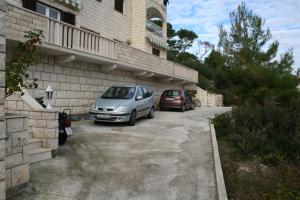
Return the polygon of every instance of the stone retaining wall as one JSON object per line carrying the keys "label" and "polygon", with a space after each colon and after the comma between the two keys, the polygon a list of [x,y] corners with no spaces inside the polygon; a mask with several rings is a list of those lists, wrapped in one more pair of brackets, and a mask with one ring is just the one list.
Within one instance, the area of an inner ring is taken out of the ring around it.
{"label": "stone retaining wall", "polygon": [[29,172],[28,155],[26,147],[28,143],[28,138],[29,138],[27,130],[28,128],[28,123],[27,116],[23,115],[7,115],[6,118],[6,135],[7,133],[6,140],[6,190],[8,190],[24,184],[29,181]]}
{"label": "stone retaining wall", "polygon": [[14,95],[7,98],[5,104],[6,110],[11,113],[20,114],[24,114],[28,116],[28,130],[31,138],[37,138],[41,139],[43,143],[43,147],[48,148],[55,150],[58,149],[58,111],[54,109],[52,110],[47,110],[42,108],[38,109],[33,108],[30,104],[30,102],[26,102],[22,97],[17,95]]}
{"label": "stone retaining wall", "polygon": [[6,40],[6,36],[5,38],[6,32],[5,26],[6,5],[5,1],[0,1],[0,200],[4,200],[6,198],[5,177],[6,179],[5,158],[5,136],[6,138],[5,129],[4,112],[5,88],[5,70]]}
{"label": "stone retaining wall", "polygon": [[196,99],[200,100],[201,104],[201,106],[215,107],[219,107],[223,106],[223,95],[211,93],[204,90],[199,87],[187,87],[187,89],[193,90],[197,91],[196,98]]}
{"label": "stone retaining wall", "polygon": [[[40,63],[35,66],[31,66],[28,71],[30,82],[33,78],[37,78],[38,88],[36,89],[28,89],[29,94],[34,97],[46,96],[45,90],[50,84],[54,90],[52,105],[61,112],[65,108],[72,108],[72,114],[84,114],[88,113],[92,105],[95,101],[97,97],[102,95],[107,89],[113,85],[131,85],[138,84],[147,85],[154,92],[155,98],[155,102],[158,103],[160,96],[164,89],[177,88],[183,88],[182,84],[174,82],[164,82],[156,78],[135,77],[132,72],[118,69],[110,72],[101,71],[101,66],[87,63],[76,62],[65,64],[58,64],[54,62],[54,58],[51,56],[42,58]],[[30,107],[14,98],[8,98],[6,102],[6,107],[10,110],[17,110],[21,111],[20,114],[29,114]],[[28,119],[31,119],[30,114]]]}

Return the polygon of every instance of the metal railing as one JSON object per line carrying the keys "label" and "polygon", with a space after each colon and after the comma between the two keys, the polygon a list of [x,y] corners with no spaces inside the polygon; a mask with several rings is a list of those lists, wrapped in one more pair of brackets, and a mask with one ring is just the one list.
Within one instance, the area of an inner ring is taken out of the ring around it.
{"label": "metal railing", "polygon": [[151,21],[152,20],[147,19],[146,24],[146,29],[149,31],[162,37],[164,37],[164,33],[162,28],[156,24]]}

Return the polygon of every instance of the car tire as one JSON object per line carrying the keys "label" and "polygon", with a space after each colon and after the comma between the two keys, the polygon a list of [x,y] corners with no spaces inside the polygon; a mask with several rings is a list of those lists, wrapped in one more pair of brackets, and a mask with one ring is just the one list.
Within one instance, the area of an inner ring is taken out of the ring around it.
{"label": "car tire", "polygon": [[129,126],[134,126],[136,121],[136,111],[135,110],[131,112],[130,119],[128,123]]}
{"label": "car tire", "polygon": [[195,104],[193,102],[191,109],[191,110],[195,110]]}
{"label": "car tire", "polygon": [[148,115],[147,116],[148,119],[153,119],[154,117],[154,108],[152,107]]}
{"label": "car tire", "polygon": [[186,106],[187,105],[183,104],[180,110],[182,111],[180,112],[185,112],[186,110]]}
{"label": "car tire", "polygon": [[165,108],[161,107],[160,108],[159,110],[161,111],[165,111]]}

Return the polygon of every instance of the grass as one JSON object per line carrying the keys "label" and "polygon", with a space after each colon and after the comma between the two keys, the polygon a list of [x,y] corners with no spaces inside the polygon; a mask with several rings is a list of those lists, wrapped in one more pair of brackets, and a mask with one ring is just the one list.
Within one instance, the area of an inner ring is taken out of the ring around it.
{"label": "grass", "polygon": [[268,166],[262,163],[259,158],[251,160],[249,160],[242,155],[225,137],[218,137],[218,132],[223,134],[224,130],[220,130],[221,126],[216,126],[216,130],[221,160],[228,197],[231,200],[300,200],[300,165],[291,164],[284,161],[274,166]]}

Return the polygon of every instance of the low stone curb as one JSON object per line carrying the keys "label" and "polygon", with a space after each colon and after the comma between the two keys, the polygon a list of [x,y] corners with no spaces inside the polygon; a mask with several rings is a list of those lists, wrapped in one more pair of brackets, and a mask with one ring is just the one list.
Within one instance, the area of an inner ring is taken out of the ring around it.
{"label": "low stone curb", "polygon": [[215,169],[215,174],[216,178],[217,188],[218,200],[228,200],[227,194],[226,191],[225,182],[224,180],[222,168],[220,158],[218,147],[215,130],[214,126],[210,121],[210,130],[212,139],[213,153]]}

